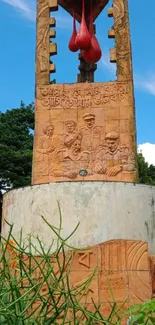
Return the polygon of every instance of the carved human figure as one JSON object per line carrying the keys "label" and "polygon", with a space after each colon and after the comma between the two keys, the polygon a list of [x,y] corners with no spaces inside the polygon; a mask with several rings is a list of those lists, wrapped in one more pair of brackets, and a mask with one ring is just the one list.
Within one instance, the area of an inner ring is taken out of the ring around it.
{"label": "carved human figure", "polygon": [[82,136],[82,148],[83,150],[87,150],[91,152],[96,152],[97,149],[100,144],[102,135],[102,127],[100,126],[96,126],[95,121],[95,114],[87,113],[83,116],[83,117],[85,124],[86,125],[80,128],[80,132]]}
{"label": "carved human figure", "polygon": [[36,147],[37,151],[42,154],[48,154],[54,151],[56,147],[55,138],[53,137],[54,131],[54,126],[52,124],[48,124],[44,127],[43,131],[44,135],[40,137]]}
{"label": "carved human figure", "polygon": [[96,157],[95,168],[94,167],[96,173],[102,174],[106,174],[109,176],[115,176],[122,171],[133,171],[135,166],[134,162],[134,158],[133,155],[126,146],[120,146],[119,141],[120,141],[118,132],[113,131],[111,132],[106,134],[105,139],[105,146],[99,150],[99,151]]}
{"label": "carved human figure", "polygon": [[71,179],[73,179],[77,177],[81,169],[86,169],[86,171],[89,167],[90,156],[89,152],[85,151],[81,151],[81,139],[83,138],[76,138],[72,143],[70,147],[65,149],[58,150],[56,153],[52,163],[50,167],[50,175],[52,175],[58,177],[67,177]]}
{"label": "carved human figure", "polygon": [[75,121],[71,120],[67,120],[65,123],[65,126],[66,132],[64,136],[64,145],[69,148],[75,140],[79,138],[80,140],[81,136],[78,132],[77,129],[77,125]]}
{"label": "carved human figure", "polygon": [[39,175],[48,175],[49,173],[49,161],[51,160],[56,148],[60,145],[58,140],[57,137],[54,137],[54,126],[51,124],[46,124],[43,130],[44,135],[43,135],[36,139],[36,149],[34,158],[36,163],[38,176]]}

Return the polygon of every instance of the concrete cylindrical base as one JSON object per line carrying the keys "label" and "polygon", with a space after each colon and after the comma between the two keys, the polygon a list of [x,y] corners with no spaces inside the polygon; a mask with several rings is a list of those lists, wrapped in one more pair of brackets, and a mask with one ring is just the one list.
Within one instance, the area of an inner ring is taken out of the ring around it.
{"label": "concrete cylindrical base", "polygon": [[68,241],[69,244],[79,248],[94,245],[112,239],[125,239],[142,240],[148,242],[149,246],[149,254],[155,254],[155,187],[137,184],[125,183],[117,183],[97,181],[91,182],[68,182],[45,184],[16,189],[11,191],[4,196],[2,230],[2,235],[7,236],[9,227],[4,220],[5,218],[10,224],[14,223],[13,233],[16,238],[19,238],[20,230],[22,227],[24,236],[31,233],[35,233],[42,237],[45,243],[50,245],[54,236],[50,229],[40,217],[43,216],[54,226],[59,227],[59,213],[57,201],[59,201],[62,212],[63,221],[61,234],[64,239],[70,234],[80,221],[80,224],[74,235]]}

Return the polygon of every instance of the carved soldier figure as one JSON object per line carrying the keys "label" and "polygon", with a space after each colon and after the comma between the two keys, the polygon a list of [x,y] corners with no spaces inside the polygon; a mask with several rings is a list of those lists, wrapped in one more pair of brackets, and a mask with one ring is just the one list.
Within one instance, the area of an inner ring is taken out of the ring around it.
{"label": "carved soldier figure", "polygon": [[64,137],[64,145],[69,148],[69,146],[70,148],[72,144],[78,137],[80,140],[81,136],[78,132],[77,129],[77,125],[75,121],[71,120],[67,120],[65,123],[66,131],[66,133]]}
{"label": "carved soldier figure", "polygon": [[86,113],[83,117],[85,124],[86,125],[80,128],[80,132],[82,136],[82,148],[83,150],[87,150],[91,152],[95,152],[97,148],[100,145],[102,133],[102,129],[101,126],[96,126],[95,123],[95,115],[90,113]]}
{"label": "carved soldier figure", "polygon": [[85,151],[81,151],[81,138],[76,138],[68,149],[64,149],[57,151],[55,155],[55,159],[54,159],[50,169],[50,175],[52,175],[58,177],[67,177],[73,179],[77,177],[81,169],[88,169],[89,166],[90,156],[89,152]]}
{"label": "carved soldier figure", "polygon": [[132,154],[127,147],[119,145],[119,135],[117,132],[113,131],[105,135],[105,145],[98,153],[96,157],[95,168],[94,167],[95,171],[96,172],[100,174],[106,174],[109,176],[116,176],[119,172],[124,171],[133,171],[134,169],[134,160]]}

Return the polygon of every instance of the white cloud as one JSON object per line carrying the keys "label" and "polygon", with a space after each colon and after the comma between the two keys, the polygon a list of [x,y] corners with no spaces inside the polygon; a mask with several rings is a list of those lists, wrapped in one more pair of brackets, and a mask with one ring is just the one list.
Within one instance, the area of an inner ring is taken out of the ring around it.
{"label": "white cloud", "polygon": [[138,150],[139,154],[141,151],[145,159],[148,163],[150,166],[151,164],[155,165],[155,144],[147,143],[143,143],[145,144],[141,144],[138,146]]}
{"label": "white cloud", "polygon": [[[0,0],[7,4],[11,6],[27,19],[28,19],[35,22],[36,20],[36,0]],[[66,12],[60,13],[62,12],[55,12],[54,15],[56,19],[56,22],[57,28],[61,28],[71,30],[72,28],[72,21],[71,16],[69,16]]]}
{"label": "white cloud", "polygon": [[150,94],[155,96],[155,73],[153,74],[148,74],[144,77],[137,75],[135,75],[135,87],[141,89],[142,89],[150,93]]}
{"label": "white cloud", "polygon": [[27,19],[34,21],[35,21],[35,1],[33,0],[29,1],[31,0],[0,0],[2,1],[18,10],[20,14],[24,15]]}

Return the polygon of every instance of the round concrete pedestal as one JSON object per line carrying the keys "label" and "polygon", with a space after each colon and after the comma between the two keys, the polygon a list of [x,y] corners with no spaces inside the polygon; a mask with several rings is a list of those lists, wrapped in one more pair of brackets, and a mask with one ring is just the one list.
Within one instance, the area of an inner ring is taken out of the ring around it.
{"label": "round concrete pedestal", "polygon": [[11,191],[4,196],[2,230],[2,235],[7,236],[9,227],[4,220],[5,218],[10,224],[14,223],[13,232],[16,238],[19,238],[20,230],[22,227],[24,236],[31,233],[38,234],[48,246],[51,244],[54,235],[50,229],[42,219],[42,215],[54,226],[59,227],[59,214],[57,200],[60,204],[63,218],[62,231],[61,235],[64,239],[70,234],[80,221],[80,224],[74,235],[69,239],[68,244],[72,245],[79,248],[97,244],[112,239],[125,239],[142,240],[148,242],[149,246],[149,254],[155,254],[155,187],[143,185],[127,183],[117,183],[108,182],[95,181],[91,182],[73,182],[55,183],[31,186]]}

